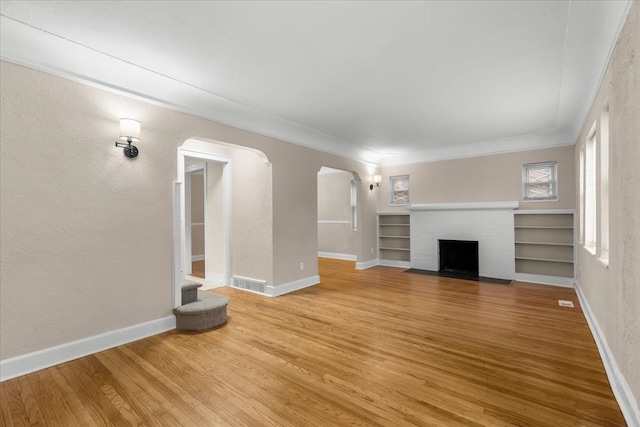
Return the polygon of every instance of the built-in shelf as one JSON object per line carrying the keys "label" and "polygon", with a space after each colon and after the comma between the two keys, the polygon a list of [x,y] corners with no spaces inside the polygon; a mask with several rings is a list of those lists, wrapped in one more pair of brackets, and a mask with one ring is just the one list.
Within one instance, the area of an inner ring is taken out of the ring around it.
{"label": "built-in shelf", "polygon": [[526,260],[535,261],[550,262],[569,263],[573,264],[573,260],[566,260],[558,259],[544,258],[524,257],[517,257],[514,259],[519,260]]}
{"label": "built-in shelf", "polygon": [[378,263],[382,265],[403,267],[407,268],[410,267],[410,217],[409,213],[378,213]]}
{"label": "built-in shelf", "polygon": [[547,242],[519,241],[514,242],[517,244],[526,245],[534,245],[555,246],[568,246],[573,247],[573,243],[557,243]]}
{"label": "built-in shelf", "polygon": [[573,226],[548,226],[530,225],[526,225],[522,226],[516,225],[515,228],[518,229],[573,229]]}
{"label": "built-in shelf", "polygon": [[516,274],[551,276],[573,278],[575,270],[575,222],[573,210],[553,210],[519,211],[514,212]]}

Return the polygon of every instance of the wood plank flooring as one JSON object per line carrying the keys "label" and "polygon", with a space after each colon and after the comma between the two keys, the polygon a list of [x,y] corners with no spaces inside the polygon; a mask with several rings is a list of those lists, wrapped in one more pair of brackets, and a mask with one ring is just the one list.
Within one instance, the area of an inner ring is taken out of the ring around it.
{"label": "wood plank flooring", "polygon": [[205,262],[206,261],[202,260],[200,261],[193,261],[192,264],[192,274],[190,275],[197,277],[205,279]]}
{"label": "wood plank flooring", "polygon": [[[397,268],[377,267],[362,271],[354,270],[353,262],[320,259],[321,284],[273,299],[228,288],[214,290],[230,297],[228,324],[199,334],[172,331],[8,381],[0,384],[1,426],[90,426],[94,425],[235,426],[620,426],[626,425],[610,388],[599,355],[573,290],[521,283],[506,286],[471,282],[406,273]],[[573,300],[576,309],[558,307],[557,299]]]}

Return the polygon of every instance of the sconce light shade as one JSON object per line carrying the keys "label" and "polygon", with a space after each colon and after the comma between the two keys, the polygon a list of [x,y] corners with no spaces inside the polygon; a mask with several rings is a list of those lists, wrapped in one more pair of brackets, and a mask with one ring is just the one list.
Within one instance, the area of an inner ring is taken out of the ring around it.
{"label": "sconce light shade", "polygon": [[120,120],[120,139],[127,142],[124,143],[116,141],[114,146],[124,148],[124,153],[127,158],[136,158],[138,154],[138,148],[131,144],[140,140],[140,132],[141,126],[139,121],[122,117]]}
{"label": "sconce light shade", "polygon": [[[376,187],[379,187],[379,185],[382,180],[382,176],[380,175],[373,175],[373,182],[374,182]],[[373,190],[374,186],[372,183],[370,186],[370,190]]]}
{"label": "sconce light shade", "polygon": [[120,121],[120,139],[130,142],[135,142],[139,141],[140,137],[140,122],[135,120],[126,118],[122,118]]}

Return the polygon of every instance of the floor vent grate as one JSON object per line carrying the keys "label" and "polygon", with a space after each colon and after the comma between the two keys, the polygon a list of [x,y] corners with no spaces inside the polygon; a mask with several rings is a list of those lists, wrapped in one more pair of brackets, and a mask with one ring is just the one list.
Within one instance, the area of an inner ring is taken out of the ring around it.
{"label": "floor vent grate", "polygon": [[233,276],[233,287],[239,289],[245,290],[262,294],[266,294],[266,282],[264,281],[238,276]]}
{"label": "floor vent grate", "polygon": [[574,305],[572,301],[564,300],[558,300],[558,302],[559,306],[563,307],[574,308]]}

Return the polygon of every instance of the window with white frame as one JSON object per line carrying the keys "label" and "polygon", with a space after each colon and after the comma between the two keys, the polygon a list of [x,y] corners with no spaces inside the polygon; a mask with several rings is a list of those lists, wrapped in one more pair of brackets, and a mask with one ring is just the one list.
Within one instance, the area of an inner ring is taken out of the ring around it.
{"label": "window with white frame", "polygon": [[585,200],[585,148],[583,145],[580,150],[579,157],[579,201],[580,205],[579,214],[579,240],[580,244],[584,244],[585,238],[585,216],[584,212]]}
{"label": "window with white frame", "polygon": [[602,111],[600,123],[600,137],[599,144],[600,166],[600,198],[599,196],[600,208],[599,212],[600,218],[600,259],[605,262],[608,262],[609,254],[609,106],[606,104]]}
{"label": "window with white frame", "polygon": [[357,231],[357,181],[352,179],[351,184],[350,200],[351,212],[351,231]]}
{"label": "window with white frame", "polygon": [[523,201],[557,201],[558,197],[557,184],[557,162],[553,161],[548,162],[524,164],[522,173],[523,191]]}
{"label": "window with white frame", "polygon": [[409,175],[404,175],[400,176],[390,176],[390,205],[406,205],[410,204],[409,191]]}
{"label": "window with white frame", "polygon": [[584,170],[585,174],[584,183],[585,181],[584,214],[585,227],[584,230],[584,246],[591,252],[595,254],[596,243],[597,239],[596,234],[596,211],[597,207],[596,200],[596,135],[595,130],[587,140],[585,148],[585,166]]}

